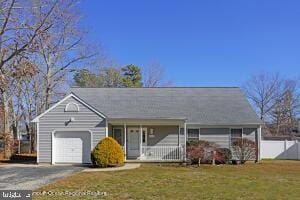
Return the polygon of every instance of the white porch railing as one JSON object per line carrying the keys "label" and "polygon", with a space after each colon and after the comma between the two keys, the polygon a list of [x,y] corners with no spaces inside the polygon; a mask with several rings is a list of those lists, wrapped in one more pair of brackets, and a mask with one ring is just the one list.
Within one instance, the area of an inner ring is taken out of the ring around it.
{"label": "white porch railing", "polygon": [[142,154],[140,158],[140,160],[144,160],[161,161],[176,161],[183,160],[183,152],[184,150],[182,146],[142,146]]}

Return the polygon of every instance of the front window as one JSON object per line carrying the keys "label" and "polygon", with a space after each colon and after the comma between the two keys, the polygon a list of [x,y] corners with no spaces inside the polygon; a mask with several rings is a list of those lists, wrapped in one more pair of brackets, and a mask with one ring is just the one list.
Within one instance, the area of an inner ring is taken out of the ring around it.
{"label": "front window", "polygon": [[233,145],[237,140],[242,138],[243,130],[244,129],[231,129],[231,145]]}
{"label": "front window", "polygon": [[187,132],[187,139],[190,140],[199,140],[199,129],[188,129]]}
{"label": "front window", "polygon": [[146,143],[146,130],[143,130],[142,133],[142,143]]}
{"label": "front window", "polygon": [[114,128],[113,131],[113,137],[121,146],[122,144],[122,129],[120,128]]}

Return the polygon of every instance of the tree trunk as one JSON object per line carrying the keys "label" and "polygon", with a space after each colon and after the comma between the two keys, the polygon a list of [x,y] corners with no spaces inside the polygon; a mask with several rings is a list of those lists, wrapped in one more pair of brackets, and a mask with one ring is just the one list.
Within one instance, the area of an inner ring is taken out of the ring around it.
{"label": "tree trunk", "polygon": [[49,109],[50,107],[50,97],[51,99],[50,91],[50,87],[47,83],[47,85],[45,93],[46,93],[45,96],[46,94],[45,99],[45,110]]}
{"label": "tree trunk", "polygon": [[9,113],[8,109],[9,110],[8,100],[6,92],[2,90],[2,98],[3,116],[3,126],[4,134],[3,132],[4,146],[4,156],[7,160],[8,159],[11,157],[12,153],[12,141],[13,139],[10,130],[9,117],[8,113]]}

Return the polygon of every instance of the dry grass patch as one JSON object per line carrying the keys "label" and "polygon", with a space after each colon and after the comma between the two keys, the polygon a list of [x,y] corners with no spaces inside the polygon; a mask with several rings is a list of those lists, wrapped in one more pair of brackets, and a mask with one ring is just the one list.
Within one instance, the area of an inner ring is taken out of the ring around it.
{"label": "dry grass patch", "polygon": [[[48,190],[55,191],[101,191],[109,194],[103,199],[299,199],[300,195],[300,161],[264,161],[259,164],[250,163],[245,165],[225,165],[219,166],[203,165],[199,168],[152,164],[143,164],[140,168],[128,171],[106,172],[79,173],[56,182],[40,189],[38,191]],[[75,199],[68,197],[49,197],[48,195],[47,199]],[[88,196],[84,199],[97,199],[94,197]],[[45,197],[36,197],[33,199],[45,199]]]}

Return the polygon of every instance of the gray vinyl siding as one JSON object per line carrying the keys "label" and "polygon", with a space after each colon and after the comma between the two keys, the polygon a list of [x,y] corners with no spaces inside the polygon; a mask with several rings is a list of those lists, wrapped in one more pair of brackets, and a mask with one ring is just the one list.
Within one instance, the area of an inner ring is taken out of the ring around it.
{"label": "gray vinyl siding", "polygon": [[[92,147],[94,147],[101,139],[105,137],[106,125],[105,119],[101,117],[93,111],[72,97],[70,97],[53,109],[47,113],[39,119],[39,131],[38,135],[39,149],[39,162],[51,162],[52,142],[52,132],[56,130],[63,131],[81,130],[92,131]],[[65,112],[66,105],[71,102],[75,102],[79,107],[79,112]],[[68,124],[67,123],[72,116],[76,120]]]}
{"label": "gray vinyl siding", "polygon": [[[179,143],[180,145],[180,141],[181,141],[183,145],[184,142],[184,134],[183,137],[181,136],[182,139],[180,140],[180,136],[178,135],[179,127],[177,126],[143,126],[143,128],[147,128],[147,145],[150,146],[178,146]],[[124,127],[122,126],[113,126],[109,125],[109,130],[113,130],[113,128],[118,128],[122,129],[123,139],[123,143],[125,138],[124,135],[124,130],[123,132]],[[149,136],[150,134],[150,129],[153,129],[154,137]],[[127,126],[127,129],[131,127],[139,127],[137,126]],[[112,137],[112,134],[108,134],[111,135]]]}
{"label": "gray vinyl siding", "polygon": [[[187,127],[187,129],[192,128],[200,128],[200,140],[203,140],[216,143],[217,144],[222,148],[229,148],[230,146],[230,127],[218,128],[210,127],[212,128],[203,128],[195,126],[191,127]],[[257,128],[252,128],[244,127],[243,130],[243,138],[246,138],[257,142]],[[182,132],[184,131],[182,128]]]}
{"label": "gray vinyl siding", "polygon": [[[179,127],[177,126],[147,126],[148,134],[147,140],[148,146],[177,146],[179,143],[179,137],[178,133],[179,131]],[[150,129],[153,129],[154,137],[150,137]]]}
{"label": "gray vinyl siding", "polygon": [[229,128],[201,128],[200,131],[200,140],[203,140],[216,143],[218,145],[222,148],[228,148],[229,146]]}

